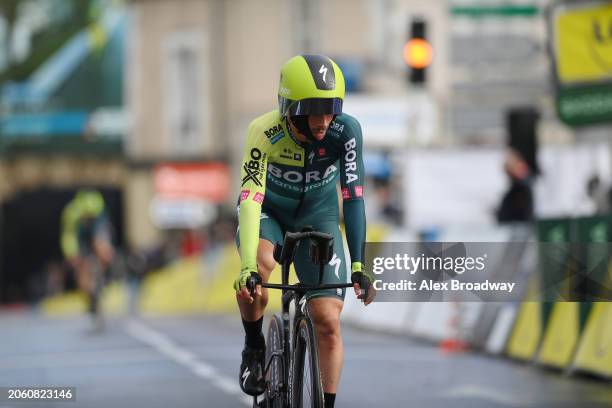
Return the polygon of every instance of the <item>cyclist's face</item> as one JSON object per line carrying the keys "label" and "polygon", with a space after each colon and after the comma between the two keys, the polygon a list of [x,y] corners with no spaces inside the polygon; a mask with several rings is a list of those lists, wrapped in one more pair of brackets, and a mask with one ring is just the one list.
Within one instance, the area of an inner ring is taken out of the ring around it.
{"label": "cyclist's face", "polygon": [[333,119],[333,114],[326,114],[322,115],[308,115],[308,124],[313,135],[315,139],[319,141],[324,138],[328,128]]}

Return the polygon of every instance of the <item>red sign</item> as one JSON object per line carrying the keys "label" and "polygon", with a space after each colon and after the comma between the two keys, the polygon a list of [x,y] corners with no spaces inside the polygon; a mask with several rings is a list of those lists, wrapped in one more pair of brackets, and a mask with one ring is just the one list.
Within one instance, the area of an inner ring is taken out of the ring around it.
{"label": "red sign", "polygon": [[358,197],[362,197],[363,193],[363,186],[356,186],[355,189],[355,196]]}
{"label": "red sign", "polygon": [[199,199],[217,203],[223,202],[228,198],[230,186],[230,171],[226,164],[215,162],[209,163],[165,163],[156,166],[154,172],[154,181],[156,196],[161,198],[184,199]]}

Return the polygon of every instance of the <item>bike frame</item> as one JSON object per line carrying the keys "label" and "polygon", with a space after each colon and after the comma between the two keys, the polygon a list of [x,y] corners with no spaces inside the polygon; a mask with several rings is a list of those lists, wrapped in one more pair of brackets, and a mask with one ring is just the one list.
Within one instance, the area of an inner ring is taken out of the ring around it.
{"label": "bike frame", "polygon": [[[300,319],[305,317],[310,319],[304,296],[307,291],[314,290],[344,288],[353,287],[352,283],[336,284],[322,284],[323,275],[325,266],[330,260],[329,247],[333,248],[333,238],[328,234],[308,230],[303,232],[286,233],[283,246],[275,247],[275,258],[281,265],[281,284],[262,283],[262,287],[283,290],[281,299],[282,309],[281,319],[283,323],[283,331],[281,343],[282,350],[273,354],[265,368],[265,373],[267,373],[274,358],[281,358],[282,382],[280,389],[282,399],[289,399],[290,375],[292,368],[289,363],[292,361],[291,356],[293,349],[291,342],[291,332],[292,326],[294,334]],[[307,239],[311,239],[311,257],[319,258],[319,285],[289,285],[288,281],[291,265],[299,242]],[[290,315],[290,307],[292,300],[295,304],[295,314],[292,325]],[[288,405],[290,401],[285,400],[283,405]],[[313,246],[318,249],[313,251]],[[316,250],[320,251],[313,255]]]}

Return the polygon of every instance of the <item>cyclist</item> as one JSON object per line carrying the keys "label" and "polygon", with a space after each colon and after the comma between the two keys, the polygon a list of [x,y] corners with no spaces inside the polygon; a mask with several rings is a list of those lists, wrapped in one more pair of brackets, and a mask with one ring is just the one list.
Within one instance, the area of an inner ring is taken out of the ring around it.
{"label": "cyclist", "polygon": [[99,298],[104,272],[110,265],[114,256],[114,251],[111,241],[111,227],[106,213],[104,199],[98,191],[86,189],[81,189],[63,210],[61,221],[61,247],[65,257],[75,270],[78,287],[88,295],[88,309],[94,324],[94,329],[99,330],[103,329],[104,324],[99,311]]}
{"label": "cyclist", "polygon": [[[325,271],[323,283],[345,283],[347,270],[339,223],[339,213],[336,183],[340,177],[346,233],[351,262],[351,281],[372,283],[372,276],[364,270],[363,259],[366,225],[363,197],[364,175],[362,156],[362,135],[358,121],[342,111],[345,89],[343,73],[335,62],[323,55],[298,55],[287,61],[282,68],[278,93],[279,108],[254,119],[249,126],[241,173],[242,185],[239,200],[239,225],[237,241],[241,258],[241,271],[234,283],[246,336],[239,376],[241,390],[250,395],[258,395],[264,392],[263,364],[265,343],[262,331],[263,313],[268,300],[267,289],[257,285],[254,298],[245,286],[248,278],[257,273],[265,283],[276,264],[273,255],[274,243],[283,241],[284,231],[299,231],[304,226],[312,226],[315,230],[332,234],[334,238],[334,254]],[[307,292],[309,311],[316,330],[323,387],[326,407],[333,407],[343,361],[343,350],[339,319],[345,294],[344,288]],[[318,284],[318,268],[308,261],[308,244],[297,249],[294,267],[301,283]],[[368,305],[373,299],[374,290],[368,291],[368,298],[364,299],[359,283],[354,283],[356,295]]]}

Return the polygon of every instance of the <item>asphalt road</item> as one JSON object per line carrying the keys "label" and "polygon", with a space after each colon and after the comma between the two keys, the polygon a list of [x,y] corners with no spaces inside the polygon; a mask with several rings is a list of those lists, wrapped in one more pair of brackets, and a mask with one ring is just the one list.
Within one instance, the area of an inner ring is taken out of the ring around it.
{"label": "asphalt road", "polygon": [[[110,320],[103,334],[92,334],[87,318],[47,318],[33,312],[0,313],[0,386],[71,386],[76,388],[76,402],[0,402],[0,407],[90,407],[94,408],[149,407],[155,408],[250,407],[250,399],[240,393],[237,381],[237,372],[243,339],[242,328],[237,316],[192,316]],[[345,346],[345,363],[336,407],[459,407],[481,408],[532,407],[612,407],[612,384],[591,379],[569,377],[528,365],[476,353],[444,354],[431,345],[402,337],[360,331],[350,327],[343,327]]]}

